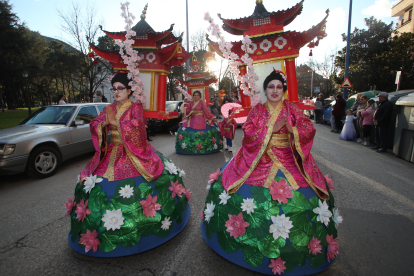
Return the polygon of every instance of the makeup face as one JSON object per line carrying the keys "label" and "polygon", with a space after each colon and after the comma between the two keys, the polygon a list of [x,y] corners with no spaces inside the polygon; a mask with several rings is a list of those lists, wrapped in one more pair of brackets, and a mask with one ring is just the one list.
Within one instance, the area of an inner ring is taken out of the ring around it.
{"label": "makeup face", "polygon": [[196,94],[193,94],[193,97],[194,101],[199,101],[200,99],[200,95],[198,93],[194,93]]}
{"label": "makeup face", "polygon": [[111,89],[113,94],[116,101],[121,102],[125,102],[128,98],[129,94],[131,90],[126,88],[123,84],[119,82],[115,82],[112,87],[117,89]]}
{"label": "makeup face", "polygon": [[266,94],[267,100],[270,102],[277,102],[282,101],[284,96],[283,85],[281,81],[279,80],[272,80],[268,85],[265,92]]}

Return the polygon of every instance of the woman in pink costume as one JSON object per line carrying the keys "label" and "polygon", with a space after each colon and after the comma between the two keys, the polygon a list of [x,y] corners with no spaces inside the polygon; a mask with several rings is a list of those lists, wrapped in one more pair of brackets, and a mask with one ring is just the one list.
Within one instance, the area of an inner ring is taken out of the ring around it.
{"label": "woman in pink costume", "polygon": [[[96,152],[92,159],[81,173],[75,191],[75,197],[66,203],[66,211],[71,220],[71,230],[69,236],[69,242],[73,249],[83,254],[99,257],[114,257],[135,254],[151,249],[169,240],[179,233],[187,223],[190,215],[190,209],[188,204],[191,194],[190,189],[185,189],[182,180],[183,171],[177,169],[173,163],[162,155],[147,142],[142,103],[132,102],[130,98],[131,92],[130,81],[125,73],[118,73],[111,79],[112,89],[116,102],[107,106],[90,124],[91,133]],[[106,140],[111,132],[111,144]]]}
{"label": "woman in pink costume", "polygon": [[223,147],[223,142],[220,134],[220,130],[217,125],[217,120],[205,103],[201,98],[201,93],[196,90],[193,94],[193,101],[189,102],[186,112],[186,116],[180,124],[181,126],[177,132],[176,145],[176,151],[177,153],[193,155],[214,153],[220,151]]}
{"label": "woman in pink costume", "polygon": [[273,71],[262,84],[268,101],[264,104],[260,103],[253,107],[243,127],[244,133],[242,146],[235,156],[222,168],[210,176],[209,191],[202,217],[201,229],[204,239],[212,249],[225,258],[246,268],[266,274],[300,275],[313,274],[328,268],[334,261],[339,251],[336,226],[342,221],[338,209],[334,209],[334,200],[327,184],[332,184],[331,180],[323,176],[310,153],[313,141],[315,130],[311,122],[296,105],[283,99],[287,88],[286,77],[281,71]]}
{"label": "woman in pink costume", "polygon": [[221,134],[226,140],[227,148],[225,149],[230,151],[228,152],[232,152],[232,140],[234,139],[236,128],[237,130],[237,122],[232,118],[230,118],[230,117],[232,110],[231,108],[229,111],[228,118],[224,118],[222,122],[219,123],[221,132]]}

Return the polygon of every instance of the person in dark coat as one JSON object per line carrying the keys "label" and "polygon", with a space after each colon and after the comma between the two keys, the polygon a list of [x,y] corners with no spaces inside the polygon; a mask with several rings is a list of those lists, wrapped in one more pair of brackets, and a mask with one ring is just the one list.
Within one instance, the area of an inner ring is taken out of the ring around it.
{"label": "person in dark coat", "polygon": [[343,124],[341,120],[342,118],[345,114],[346,102],[343,98],[342,95],[337,95],[336,98],[336,102],[334,106],[333,105],[332,115],[334,115],[335,122],[336,126],[336,129],[337,130],[333,131],[338,133],[342,130]]}
{"label": "person in dark coat", "polygon": [[387,146],[387,129],[391,122],[391,117],[393,108],[393,104],[388,99],[388,93],[382,91],[378,96],[379,104],[374,114],[374,122],[376,138],[377,143],[375,147],[372,147],[372,149],[376,149],[376,152],[386,152]]}

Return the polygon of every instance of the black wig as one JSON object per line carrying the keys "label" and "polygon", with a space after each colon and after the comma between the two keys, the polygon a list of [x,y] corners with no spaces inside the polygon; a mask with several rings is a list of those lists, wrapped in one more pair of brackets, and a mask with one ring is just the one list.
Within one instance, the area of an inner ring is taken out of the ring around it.
{"label": "black wig", "polygon": [[285,79],[285,77],[283,73],[279,71],[273,70],[266,78],[263,84],[263,88],[265,92],[266,91],[268,84],[273,80],[278,80],[282,82],[283,86],[283,91],[286,92],[287,88],[287,83]]}
{"label": "black wig", "polygon": [[123,84],[127,89],[131,89],[131,86],[129,85],[130,79],[128,79],[127,74],[128,73],[123,73],[119,72],[115,74],[111,80],[111,84],[112,86],[115,82],[119,82]]}

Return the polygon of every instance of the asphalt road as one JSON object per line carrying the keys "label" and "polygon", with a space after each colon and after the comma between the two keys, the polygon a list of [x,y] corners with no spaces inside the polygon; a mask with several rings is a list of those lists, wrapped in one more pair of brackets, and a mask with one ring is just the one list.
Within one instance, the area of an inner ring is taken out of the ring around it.
{"label": "asphalt road", "polygon": [[[189,223],[181,233],[170,241],[150,251],[132,256],[117,258],[94,258],[81,255],[71,249],[67,241],[70,224],[69,218],[65,217],[64,205],[68,198],[73,196],[77,176],[93,155],[89,154],[64,162],[60,170],[55,176],[42,180],[34,180],[22,174],[0,178],[0,275],[184,275],[236,275],[240,276],[257,274],[228,262],[210,249],[203,240],[199,228],[200,220],[199,216],[207,192],[205,188],[210,174],[232,157],[232,153],[225,151],[207,156],[189,156],[176,154],[174,150],[175,137],[165,134],[158,134],[151,143],[161,152],[186,172],[185,185],[193,191],[191,202],[192,213]],[[414,275],[414,268],[411,264],[414,254],[414,164],[395,157],[392,153],[380,154],[354,142],[338,141],[338,134],[330,133],[327,126],[315,125],[317,131],[312,153],[322,172],[329,175],[334,180],[334,193],[336,205],[344,218],[344,222],[339,226],[340,252],[336,261],[328,270],[317,275]],[[242,129],[238,129],[233,144],[236,151],[241,145]]]}

